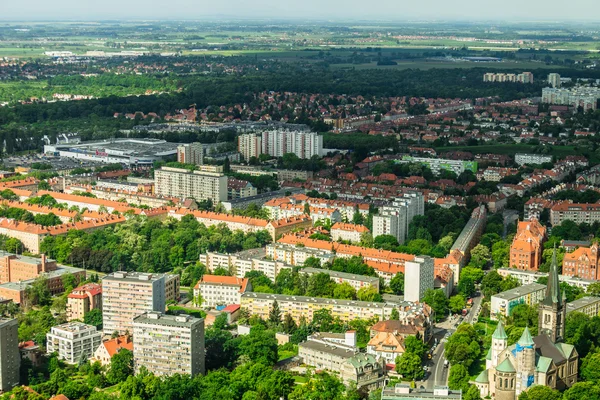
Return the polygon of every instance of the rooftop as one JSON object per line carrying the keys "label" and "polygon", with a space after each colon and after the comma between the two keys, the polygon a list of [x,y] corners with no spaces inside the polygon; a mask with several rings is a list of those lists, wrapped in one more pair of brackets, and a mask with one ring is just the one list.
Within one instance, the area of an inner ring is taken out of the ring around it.
{"label": "rooftop", "polygon": [[133,319],[135,325],[136,324],[161,325],[179,327],[186,327],[190,328],[194,325],[199,322],[204,322],[204,319],[192,317],[188,315],[184,314],[176,315],[169,315],[158,312],[147,312],[149,313],[142,314],[138,316]]}
{"label": "rooftop", "polygon": [[164,274],[154,274],[150,273],[134,272],[118,271],[105,276],[102,279],[102,281],[109,280],[129,281],[144,282],[152,282],[164,278]]}
{"label": "rooftop", "polygon": [[321,269],[308,267],[300,270],[300,272],[309,274],[313,274],[324,273],[330,275],[331,277],[364,282],[369,283],[379,283],[379,277],[376,276],[374,277],[353,274],[341,272],[325,269]]}
{"label": "rooftop", "polygon": [[515,288],[509,290],[492,296],[494,297],[506,300],[511,300],[531,293],[546,289],[546,285],[541,284],[537,283],[530,283],[532,284],[525,285]]}

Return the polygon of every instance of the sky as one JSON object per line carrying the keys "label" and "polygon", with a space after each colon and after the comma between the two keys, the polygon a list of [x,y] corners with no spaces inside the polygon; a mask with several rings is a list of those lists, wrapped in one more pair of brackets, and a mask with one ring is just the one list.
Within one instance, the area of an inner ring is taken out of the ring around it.
{"label": "sky", "polygon": [[241,18],[341,20],[347,19],[424,20],[470,20],[489,21],[493,20],[524,21],[600,20],[600,0],[594,0],[393,0],[220,0],[29,0],[25,1],[9,0],[0,0],[0,20],[85,20],[118,19],[124,20],[139,19],[170,19]]}

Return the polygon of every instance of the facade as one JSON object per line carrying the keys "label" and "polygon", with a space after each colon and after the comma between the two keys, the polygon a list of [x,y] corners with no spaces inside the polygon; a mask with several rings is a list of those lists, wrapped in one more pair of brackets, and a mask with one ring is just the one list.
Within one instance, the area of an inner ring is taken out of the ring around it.
{"label": "facade", "polygon": [[385,363],[395,365],[397,357],[401,356],[406,350],[404,343],[404,337],[394,332],[378,332],[370,339],[367,345],[367,353],[372,355],[377,359],[383,359]]}
{"label": "facade", "polygon": [[404,243],[408,234],[408,228],[415,215],[424,215],[424,198],[422,194],[417,192],[406,193],[403,198],[399,198],[394,201],[391,206],[384,206],[379,209],[379,215],[373,216],[373,238],[382,235],[389,235],[394,236],[400,245]]}
{"label": "facade", "polygon": [[433,258],[426,256],[421,257],[417,257],[412,261],[407,261],[405,264],[405,290],[404,297],[406,301],[418,302],[422,300],[426,291],[434,288],[434,262]]}
{"label": "facade", "polygon": [[73,364],[77,363],[81,360],[90,358],[101,343],[102,334],[94,326],[84,324],[80,322],[71,322],[69,323],[52,327],[50,332],[46,335],[47,339],[47,354],[57,353],[59,358],[64,360],[68,363]]}
{"label": "facade", "polygon": [[387,387],[382,390],[381,396],[381,400],[425,400],[423,399],[432,400],[462,400],[462,390],[451,390],[447,387],[435,387],[432,389],[421,389],[411,388],[409,384],[403,384],[399,383],[392,387]]}
{"label": "facade", "polygon": [[538,335],[533,339],[527,326],[516,344],[508,346],[508,337],[500,321],[492,337],[492,343],[486,357],[486,369],[472,383],[478,387],[481,397],[492,397],[499,400],[516,400],[520,394],[526,391],[533,385],[542,385],[558,390],[564,390],[577,382],[579,356],[574,346],[561,342],[564,334],[566,311],[566,300],[562,298],[559,285],[556,258],[555,252],[543,298],[539,306]]}
{"label": "facade", "polygon": [[134,367],[136,375],[144,365],[148,371],[158,376],[167,376],[175,374],[190,375],[204,374],[205,370],[204,319],[194,318],[187,315],[172,316],[156,312],[149,312],[138,316],[133,320],[134,354]]}
{"label": "facade", "polygon": [[305,229],[312,227],[313,221],[311,217],[307,215],[304,214],[296,216],[293,216],[275,220],[271,220],[266,226],[266,230],[270,233],[272,240],[274,241],[278,239],[285,234],[294,231],[298,230]]}
{"label": "facade", "polygon": [[257,134],[252,133],[250,134],[243,134],[238,136],[238,150],[243,157],[247,163],[252,157],[258,158],[262,153],[262,136]]}
{"label": "facade", "polygon": [[417,315],[415,316],[401,317],[397,320],[385,320],[375,323],[370,329],[370,337],[371,339],[382,333],[391,334],[400,338],[402,338],[402,343],[409,336],[415,336],[425,343],[429,342],[433,334],[433,327],[432,320],[424,315]]}
{"label": "facade", "polygon": [[102,289],[101,285],[93,283],[89,283],[75,288],[67,297],[67,320],[69,321],[76,320],[83,321],[85,314],[94,309],[98,309],[102,310]]}
{"label": "facade", "polygon": [[133,352],[133,342],[129,335],[123,335],[103,342],[99,345],[95,351],[93,356],[90,360],[92,363],[98,361],[103,366],[110,366],[110,363],[113,356],[123,349]]}
{"label": "facade", "polygon": [[501,316],[507,317],[511,315],[511,312],[514,307],[521,304],[526,304],[532,306],[538,304],[544,297],[546,287],[544,285],[537,283],[531,283],[531,284],[515,288],[492,296],[490,314],[491,318],[496,320]]}
{"label": "facade", "polygon": [[240,278],[233,276],[225,276],[209,275],[205,274],[194,288],[194,297],[200,295],[202,299],[202,306],[215,307],[221,305],[240,304],[241,295],[247,291],[252,291],[252,286],[247,278]]}
{"label": "facade", "polygon": [[163,167],[155,172],[155,190],[158,195],[180,198],[193,198],[198,201],[209,199],[215,203],[227,200],[227,178],[222,172],[192,171],[185,169],[167,167]]}
{"label": "facade", "polygon": [[519,221],[517,228],[517,232],[514,237],[511,245],[510,252],[509,267],[525,270],[533,270],[537,271],[541,262],[543,247],[543,243],[546,239],[546,228],[541,225],[536,219],[529,221]]}
{"label": "facade", "polygon": [[116,331],[121,335],[133,331],[133,319],[140,314],[152,311],[164,312],[166,304],[165,295],[165,275],[122,271],[110,274],[102,278],[103,330],[109,334]]}
{"label": "facade", "polygon": [[178,145],[177,150],[177,161],[181,163],[200,165],[202,165],[204,160],[204,149],[202,144],[198,142],[193,143]]}
{"label": "facade", "polygon": [[370,233],[369,229],[363,225],[359,225],[339,222],[334,224],[331,228],[330,233],[333,241],[346,241],[354,243],[359,243],[361,240],[361,236],[365,233]]}
{"label": "facade", "polygon": [[370,302],[317,298],[302,296],[295,296],[249,292],[241,295],[241,307],[247,309],[250,315],[256,314],[263,319],[267,318],[274,302],[277,301],[282,315],[289,313],[298,324],[302,317],[312,321],[314,312],[324,308],[330,310],[334,318],[338,317],[344,322],[350,321],[357,318],[368,319],[378,316],[382,320],[390,318],[392,310],[396,308],[399,312],[401,319],[410,319],[421,315],[425,318],[431,319],[432,309],[424,303],[398,302]]}
{"label": "facade", "polygon": [[531,164],[540,165],[546,163],[552,162],[552,156],[550,155],[535,154],[527,153],[519,153],[515,155],[515,163],[521,166],[522,165]]}
{"label": "facade", "polygon": [[595,222],[600,221],[600,204],[576,204],[568,202],[561,202],[552,206],[550,210],[550,223],[552,226],[559,225],[566,220],[570,220],[578,224],[584,223],[592,224]]}
{"label": "facade", "polygon": [[281,157],[287,153],[293,153],[298,157],[304,159],[309,159],[314,156],[321,156],[323,152],[323,137],[314,132],[298,131],[270,130],[262,132],[261,142],[262,146],[262,153],[270,155],[274,157]]}
{"label": "facade", "polygon": [[19,350],[18,328],[19,324],[17,319],[12,319],[0,318],[0,391],[5,392],[9,391],[20,383],[20,374],[21,356]]}
{"label": "facade", "polygon": [[236,199],[249,197],[254,196],[258,194],[257,190],[250,182],[233,178],[228,178],[227,183],[228,199]]}

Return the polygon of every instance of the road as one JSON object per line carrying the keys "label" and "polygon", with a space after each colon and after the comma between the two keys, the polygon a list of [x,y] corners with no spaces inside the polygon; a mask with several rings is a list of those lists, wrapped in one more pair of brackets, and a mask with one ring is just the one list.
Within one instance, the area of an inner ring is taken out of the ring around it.
{"label": "road", "polygon": [[464,320],[464,322],[471,324],[472,324],[477,321],[473,321],[478,317],[480,311],[481,305],[483,298],[484,297],[480,295],[478,296],[473,298],[473,304],[467,315]]}
{"label": "road", "polygon": [[428,370],[425,381],[417,382],[417,386],[423,386],[428,389],[433,389],[434,386],[444,386],[447,384],[448,374],[448,368],[444,368],[444,343],[446,340],[445,335],[448,333],[452,334],[455,329],[436,328],[434,331],[434,337],[438,339],[438,344],[433,353],[432,358],[427,364]]}

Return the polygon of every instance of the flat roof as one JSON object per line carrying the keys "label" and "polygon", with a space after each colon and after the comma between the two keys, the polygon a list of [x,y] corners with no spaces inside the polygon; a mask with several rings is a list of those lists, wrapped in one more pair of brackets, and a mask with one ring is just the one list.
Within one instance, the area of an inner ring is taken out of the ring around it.
{"label": "flat roof", "polygon": [[568,303],[567,304],[567,312],[574,311],[576,310],[595,303],[600,303],[600,298],[598,297],[588,296],[573,301]]}
{"label": "flat roof", "polygon": [[71,149],[77,149],[86,152],[94,152],[97,150],[102,150],[113,156],[127,156],[148,157],[160,155],[165,155],[176,154],[179,143],[168,142],[162,139],[144,138],[122,138],[118,139],[114,139],[98,141],[90,141],[77,144],[69,144],[49,145],[64,151]]}
{"label": "flat roof", "polygon": [[509,290],[492,296],[500,299],[509,300],[523,296],[540,290],[544,290],[547,286],[542,284],[536,283],[530,283],[532,284],[525,285],[515,288]]}
{"label": "flat roof", "polygon": [[190,328],[194,325],[205,320],[201,318],[196,318],[185,314],[175,315],[170,315],[162,313],[156,312],[149,312],[138,316],[133,319],[134,323],[154,325],[161,325],[179,327],[185,327]]}
{"label": "flat roof", "polygon": [[75,321],[52,327],[54,329],[66,332],[70,332],[75,333],[88,330],[92,330],[97,331],[97,329],[95,326],[86,324],[84,323]]}
{"label": "flat roof", "polygon": [[310,339],[306,341],[299,344],[299,346],[304,347],[309,349],[334,355],[338,357],[348,359],[352,357],[357,354],[357,351],[352,350],[340,347],[333,344],[327,344],[320,342],[314,341]]}
{"label": "flat roof", "polygon": [[[407,385],[398,384],[396,387],[385,387],[382,391],[381,400],[393,400],[416,399],[455,399],[459,400],[462,399],[462,390],[451,390],[446,387],[434,387],[434,389],[429,389],[411,388]],[[395,388],[397,388],[406,393],[397,393]]]}
{"label": "flat roof", "polygon": [[332,277],[350,280],[354,280],[364,282],[379,282],[379,277],[375,277],[348,273],[335,271],[326,269],[322,269],[307,267],[308,268],[303,268],[298,272],[312,274],[324,273],[329,275]]}
{"label": "flat roof", "polygon": [[165,277],[165,274],[149,273],[135,272],[117,271],[103,277],[101,281],[108,280],[124,281],[147,282],[152,282],[160,279]]}

